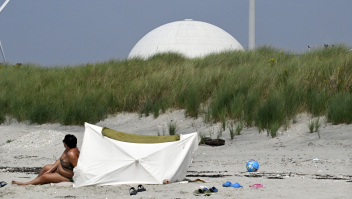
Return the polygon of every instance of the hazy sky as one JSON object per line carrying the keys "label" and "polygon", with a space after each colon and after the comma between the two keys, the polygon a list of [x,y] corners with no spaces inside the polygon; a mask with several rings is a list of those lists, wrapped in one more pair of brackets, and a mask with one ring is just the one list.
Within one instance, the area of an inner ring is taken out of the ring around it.
{"label": "hazy sky", "polygon": [[[248,0],[119,0],[96,0],[92,1],[82,0],[62,0],[58,1],[42,0],[11,0],[0,14],[0,38],[8,63],[34,63],[46,66],[89,63],[104,61],[111,59],[125,59],[136,43],[146,34],[156,28],[167,23],[187,19],[191,19],[209,23],[221,28],[230,34],[240,42],[245,49],[248,45]],[[256,47],[266,44],[286,50],[297,51],[305,51],[308,45],[319,48],[325,44],[342,43],[352,46],[352,0],[256,0]],[[1,5],[6,0],[0,0]],[[0,62],[4,61],[0,55]]]}

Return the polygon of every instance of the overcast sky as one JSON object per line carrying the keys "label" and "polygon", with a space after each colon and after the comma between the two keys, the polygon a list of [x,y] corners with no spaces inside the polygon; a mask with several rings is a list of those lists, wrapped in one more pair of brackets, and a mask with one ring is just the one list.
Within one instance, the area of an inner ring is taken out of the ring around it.
{"label": "overcast sky", "polygon": [[[82,0],[62,0],[58,1],[42,0],[11,0],[0,14],[0,38],[8,63],[33,63],[45,66],[69,65],[99,62],[111,59],[125,59],[136,43],[146,34],[156,28],[167,23],[188,19],[210,23],[221,28],[230,34],[240,42],[245,49],[248,45],[248,0],[125,0],[96,0],[92,1]],[[289,51],[302,52],[307,50],[307,46],[320,47],[325,44],[342,43],[352,46],[352,0],[256,0],[256,46],[267,44]],[[6,0],[0,0],[1,5]],[[0,62],[4,61],[0,56]]]}

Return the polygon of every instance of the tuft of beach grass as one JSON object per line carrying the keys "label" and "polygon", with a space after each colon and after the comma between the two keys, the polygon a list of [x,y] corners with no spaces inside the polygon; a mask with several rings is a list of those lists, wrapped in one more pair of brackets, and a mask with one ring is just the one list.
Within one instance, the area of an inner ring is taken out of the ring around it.
{"label": "tuft of beach grass", "polygon": [[167,125],[168,127],[169,135],[176,135],[176,133],[178,130],[177,122],[175,121],[170,121]]}

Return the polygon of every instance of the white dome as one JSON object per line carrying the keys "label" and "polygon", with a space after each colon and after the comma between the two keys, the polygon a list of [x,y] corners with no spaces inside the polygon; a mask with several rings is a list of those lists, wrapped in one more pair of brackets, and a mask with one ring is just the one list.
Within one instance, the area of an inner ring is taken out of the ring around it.
{"label": "white dome", "polygon": [[233,37],[230,34],[218,27],[204,22],[188,20],[169,23],[161,26],[153,30],[144,36],[134,47],[129,54],[128,58],[138,57],[147,58],[157,53],[172,52],[180,53],[190,58],[199,57],[209,54],[229,50],[244,50],[240,43]]}

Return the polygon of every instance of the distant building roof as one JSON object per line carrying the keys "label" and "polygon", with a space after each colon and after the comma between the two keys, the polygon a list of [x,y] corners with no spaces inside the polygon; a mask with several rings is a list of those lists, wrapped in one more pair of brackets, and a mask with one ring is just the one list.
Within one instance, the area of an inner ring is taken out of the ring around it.
{"label": "distant building roof", "polygon": [[209,54],[229,50],[244,50],[240,43],[233,37],[230,34],[218,27],[208,23],[187,19],[183,21],[177,21],[163,25],[153,30],[144,36],[134,47],[129,54],[128,58],[138,57],[147,58],[158,53],[171,52],[175,52],[183,54],[187,57],[191,58],[200,57]]}

